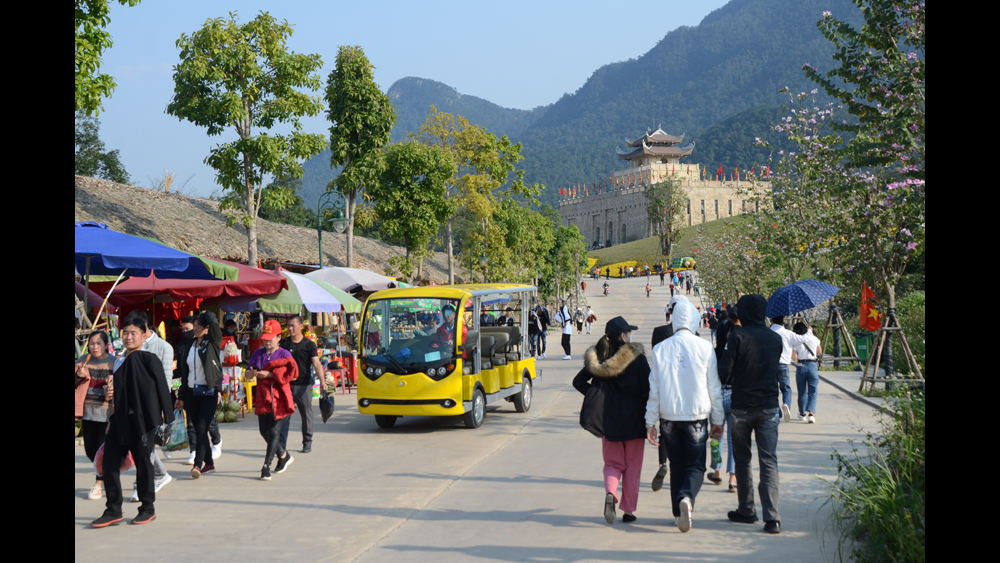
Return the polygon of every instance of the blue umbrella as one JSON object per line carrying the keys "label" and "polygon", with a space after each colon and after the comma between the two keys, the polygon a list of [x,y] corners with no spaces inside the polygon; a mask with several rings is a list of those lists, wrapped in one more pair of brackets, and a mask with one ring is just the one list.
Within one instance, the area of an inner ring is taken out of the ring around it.
{"label": "blue umbrella", "polygon": [[95,222],[77,222],[75,226],[75,251],[76,271],[84,275],[120,275],[127,269],[127,274],[134,277],[148,277],[154,269],[159,279],[202,279],[206,280],[223,279],[235,281],[238,275],[238,269],[212,260],[177,250],[154,241],[113,231],[104,224]]}
{"label": "blue umbrella", "polygon": [[766,316],[770,318],[794,314],[811,308],[835,296],[840,289],[827,283],[812,279],[808,279],[795,282],[776,290],[767,301]]}

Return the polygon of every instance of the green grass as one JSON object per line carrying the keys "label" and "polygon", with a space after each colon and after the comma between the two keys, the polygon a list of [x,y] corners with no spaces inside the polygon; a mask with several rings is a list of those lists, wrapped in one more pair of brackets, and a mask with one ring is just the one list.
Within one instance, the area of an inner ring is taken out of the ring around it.
{"label": "green grass", "polygon": [[[608,248],[588,251],[588,257],[597,258],[599,265],[615,263],[649,257],[660,254],[660,244],[659,237],[653,236]],[[682,229],[682,236],[679,242],[675,243],[675,256],[693,256],[694,240],[699,233],[699,231],[710,236],[714,236],[720,232],[727,221],[739,222],[748,220],[742,216],[734,216],[729,218],[711,221]]]}

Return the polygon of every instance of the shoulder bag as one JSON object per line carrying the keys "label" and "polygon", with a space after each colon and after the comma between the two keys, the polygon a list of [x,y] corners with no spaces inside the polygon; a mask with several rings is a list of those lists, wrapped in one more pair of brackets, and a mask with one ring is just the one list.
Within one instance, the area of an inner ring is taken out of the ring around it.
{"label": "shoulder bag", "polygon": [[595,379],[585,394],[580,413],[580,425],[585,429],[597,437],[604,437],[603,424],[603,414],[605,397],[603,387],[599,379]]}

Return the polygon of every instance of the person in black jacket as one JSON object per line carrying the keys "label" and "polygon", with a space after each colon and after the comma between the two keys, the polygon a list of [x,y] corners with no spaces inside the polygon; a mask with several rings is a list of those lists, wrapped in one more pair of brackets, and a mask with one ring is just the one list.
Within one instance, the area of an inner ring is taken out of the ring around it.
{"label": "person in black jacket", "polygon": [[540,345],[540,350],[539,351],[542,358],[546,358],[547,340],[547,333],[548,329],[551,324],[551,319],[548,311],[546,307],[540,304],[536,306],[536,313],[541,324],[541,328],[539,333]]}
{"label": "person in black jacket", "polygon": [[645,437],[645,410],[649,395],[649,376],[651,369],[641,344],[631,343],[631,332],[639,327],[630,325],[620,316],[607,322],[605,334],[596,345],[587,350],[584,357],[584,369],[573,379],[573,386],[585,395],[592,385],[599,385],[604,392],[603,415],[601,422],[603,433],[602,440],[604,465],[605,497],[605,518],[609,524],[614,524],[616,499],[619,481],[623,487],[620,506],[624,514],[623,519],[626,523],[636,521],[634,514],[637,504]]}
{"label": "person in black jacket", "polygon": [[114,396],[106,432],[102,469],[106,494],[106,508],[101,517],[91,522],[92,526],[98,528],[119,524],[123,520],[122,509],[123,498],[120,480],[121,465],[130,451],[135,464],[138,495],[141,502],[138,513],[131,524],[146,524],[155,518],[154,503],[155,499],[154,478],[151,460],[157,426],[173,421],[173,412],[170,406],[170,394],[159,358],[154,354],[142,350],[146,329],[145,321],[138,317],[127,317],[122,330],[122,340],[127,351],[113,375]]}
{"label": "person in black jacket", "polygon": [[779,420],[781,415],[777,397],[779,392],[779,362],[783,347],[782,338],[765,325],[766,298],[753,294],[740,297],[737,308],[741,326],[729,332],[719,370],[721,384],[732,386],[731,425],[739,507],[727,514],[733,522],[752,523],[758,520],[755,509],[751,463],[751,431],[756,439],[760,472],[760,493],[766,532],[780,534],[778,463],[776,453]]}
{"label": "person in black jacket", "polygon": [[191,474],[196,480],[203,473],[215,471],[211,445],[208,435],[209,426],[215,415],[216,406],[221,399],[222,372],[221,367],[220,352],[222,333],[217,317],[212,312],[203,312],[195,319],[193,337],[185,339],[180,346],[175,377],[182,381],[175,408],[185,410],[188,418],[195,421],[197,445],[194,463]]}
{"label": "person in black jacket", "polygon": [[729,313],[723,308],[717,309],[718,326],[716,332],[716,343],[715,348],[717,361],[721,362],[722,357],[727,341],[729,333],[733,330],[734,325],[730,319]]}

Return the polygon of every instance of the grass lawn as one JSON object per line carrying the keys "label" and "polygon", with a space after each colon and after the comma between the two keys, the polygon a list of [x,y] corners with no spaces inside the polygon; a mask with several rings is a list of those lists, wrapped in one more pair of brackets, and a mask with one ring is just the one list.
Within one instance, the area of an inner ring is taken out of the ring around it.
{"label": "grass lawn", "polygon": [[[598,259],[600,264],[611,264],[659,255],[660,249],[659,237],[654,236],[607,248],[588,251],[588,257]],[[700,231],[710,236],[717,234],[723,227],[726,221],[747,221],[744,216],[734,216],[729,218],[712,221],[683,228],[680,242],[675,243],[675,256],[693,256],[694,240]]]}

